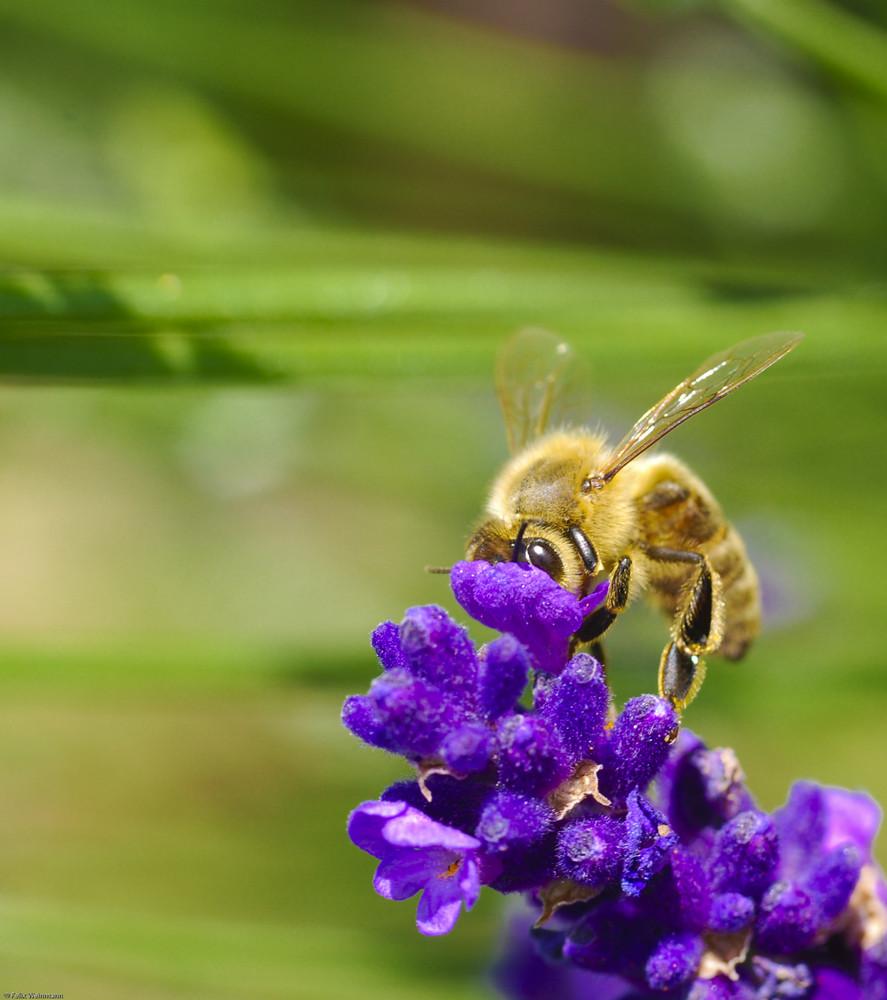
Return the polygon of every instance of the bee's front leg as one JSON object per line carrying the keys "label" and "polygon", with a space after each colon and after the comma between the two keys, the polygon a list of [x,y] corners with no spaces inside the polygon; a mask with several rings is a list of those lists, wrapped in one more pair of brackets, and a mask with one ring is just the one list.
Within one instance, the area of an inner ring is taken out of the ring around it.
{"label": "bee's front leg", "polygon": [[630,590],[632,563],[630,557],[626,555],[619,560],[610,575],[608,592],[604,603],[588,615],[574,638],[578,643],[596,642],[606,631],[617,617],[625,608],[628,602]]}

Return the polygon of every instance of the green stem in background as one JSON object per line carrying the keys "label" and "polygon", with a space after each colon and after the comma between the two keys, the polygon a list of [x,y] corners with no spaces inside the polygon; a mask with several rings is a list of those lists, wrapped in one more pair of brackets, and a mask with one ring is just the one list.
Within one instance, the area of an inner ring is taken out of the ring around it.
{"label": "green stem in background", "polygon": [[630,258],[576,253],[571,266],[547,267],[545,254],[496,269],[477,260],[467,268],[441,258],[437,266],[326,264],[265,268],[235,267],[160,271],[54,272],[12,272],[0,277],[0,377],[45,381],[161,382],[322,382],[329,379],[429,377],[434,378],[487,378],[498,343],[521,325],[542,325],[563,334],[593,357],[598,370],[624,363],[627,350],[654,363],[674,364],[676,376],[708,348],[740,341],[752,333],[783,329],[803,329],[821,354],[843,347],[845,357],[879,362],[887,303],[874,295],[848,299],[795,286],[725,286],[702,272],[639,267]]}
{"label": "green stem in background", "polygon": [[887,101],[887,36],[876,27],[823,0],[720,0],[721,8],[738,21],[788,43],[814,60],[825,69],[883,101]]}

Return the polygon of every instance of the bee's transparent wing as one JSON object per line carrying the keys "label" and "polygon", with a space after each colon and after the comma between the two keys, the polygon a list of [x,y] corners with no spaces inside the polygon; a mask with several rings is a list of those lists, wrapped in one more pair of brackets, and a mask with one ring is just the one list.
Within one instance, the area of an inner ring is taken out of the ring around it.
{"label": "bee's transparent wing", "polygon": [[540,328],[527,328],[515,334],[500,348],[495,367],[495,384],[506,427],[510,450],[515,453],[555,424],[568,422],[572,419],[580,396],[581,367],[569,345],[554,333]]}
{"label": "bee's transparent wing", "polygon": [[775,332],[747,340],[711,357],[692,374],[677,386],[638,421],[614,451],[607,466],[592,478],[606,483],[623,467],[677,426],[698,412],[724,397],[780,359],[802,339],[803,334],[792,332]]}

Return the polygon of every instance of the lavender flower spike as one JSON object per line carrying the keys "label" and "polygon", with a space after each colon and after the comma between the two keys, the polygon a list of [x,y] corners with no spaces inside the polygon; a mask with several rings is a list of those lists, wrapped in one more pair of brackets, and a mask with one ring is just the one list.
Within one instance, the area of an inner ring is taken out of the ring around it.
{"label": "lavender flower spike", "polygon": [[498,985],[515,1000],[887,1000],[887,885],[872,853],[881,812],[868,796],[800,781],[792,789],[787,804],[770,815],[756,806],[733,750],[707,747],[688,731],[678,735],[679,720],[669,701],[649,694],[633,698],[618,713],[602,665],[587,651],[574,651],[574,635],[606,592],[606,582],[585,599],[568,593],[537,567],[514,563],[457,563],[450,576],[455,597],[470,616],[504,634],[477,650],[463,627],[437,606],[412,608],[401,625],[381,625],[373,640],[384,670],[366,693],[346,700],[342,722],[363,741],[404,758],[415,774],[353,811],[347,828],[353,842],[379,860],[373,886],[384,897],[400,901],[421,892],[416,924],[424,935],[451,931],[463,906],[471,910],[483,884],[500,893],[523,893],[531,913],[497,972]]}
{"label": "lavender flower spike", "polygon": [[417,927],[423,935],[439,935],[448,933],[456,923],[462,904],[469,911],[478,899],[483,871],[488,881],[497,874],[500,866],[482,862],[477,855],[481,842],[474,837],[430,819],[427,815],[401,801],[365,802],[350,815],[347,832],[355,844],[380,860],[374,880],[375,891],[388,899],[403,900],[422,891],[417,914]]}

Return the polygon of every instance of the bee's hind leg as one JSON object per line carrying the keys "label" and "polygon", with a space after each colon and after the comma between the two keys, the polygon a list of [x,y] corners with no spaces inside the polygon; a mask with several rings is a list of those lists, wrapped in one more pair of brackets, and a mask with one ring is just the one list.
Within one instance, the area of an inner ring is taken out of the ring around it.
{"label": "bee's hind leg", "polygon": [[723,638],[723,621],[724,613],[720,577],[715,573],[706,557],[696,552],[649,546],[644,550],[650,558],[662,561],[693,563],[699,568],[688,598],[680,609],[673,625],[673,639],[664,649],[660,663],[659,688],[661,697],[669,699],[677,710],[681,710],[689,704],[698,692],[705,674],[705,666],[700,656],[718,648]]}
{"label": "bee's hind leg", "polygon": [[699,690],[705,675],[705,663],[698,655],[688,653],[673,640],[665,647],[660,661],[659,676],[659,692],[661,697],[669,700],[677,712],[682,711],[695,697]]}

